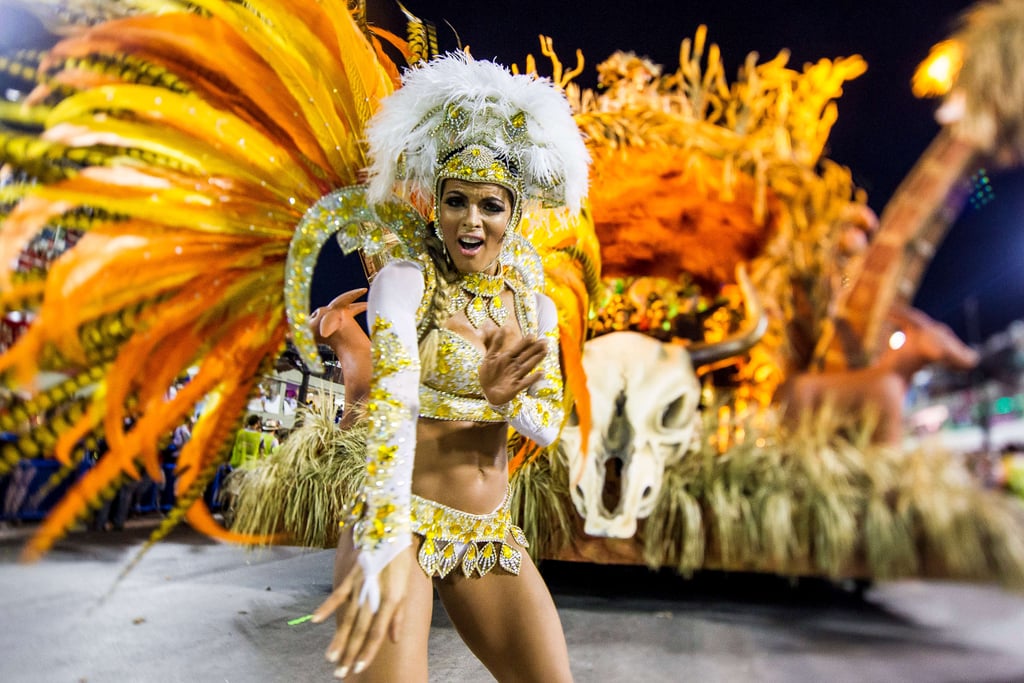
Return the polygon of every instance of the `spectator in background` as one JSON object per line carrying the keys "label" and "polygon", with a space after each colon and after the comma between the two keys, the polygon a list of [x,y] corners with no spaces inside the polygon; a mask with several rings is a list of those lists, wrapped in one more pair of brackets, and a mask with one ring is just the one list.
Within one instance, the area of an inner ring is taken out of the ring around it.
{"label": "spectator in background", "polygon": [[276,420],[266,420],[262,426],[262,434],[260,440],[259,453],[259,457],[264,457],[273,453],[279,447],[279,441],[276,435],[278,424]]}
{"label": "spectator in background", "polygon": [[[22,460],[6,475],[7,481],[7,487],[4,494],[2,512],[2,524],[7,525],[19,525],[21,521],[20,513],[37,470],[30,461]],[[13,435],[3,434],[0,437],[0,442],[9,441],[17,441]]]}
{"label": "spectator in background", "polygon": [[175,429],[173,433],[169,451],[169,455],[173,454],[173,457],[167,457],[171,461],[176,460],[177,455],[190,439],[192,430],[195,420],[195,418],[190,414],[181,425]]}
{"label": "spectator in background", "polygon": [[[143,497],[153,489],[154,481],[143,468],[139,479],[126,478],[114,496],[103,503],[97,511],[92,523],[94,529],[104,531],[111,529],[118,531],[124,530],[127,520]],[[137,416],[133,412],[125,416],[123,423],[126,432],[131,430],[137,420]],[[102,458],[107,452],[107,445],[105,439],[100,439],[96,452],[96,459]]]}
{"label": "spectator in background", "polygon": [[[21,460],[5,475],[0,480],[1,485],[6,478],[7,487],[4,491],[1,519],[4,525],[20,525],[23,506],[28,495],[37,470],[32,461],[28,460]],[[18,439],[14,433],[2,432],[0,436],[0,443],[17,443]],[[37,424],[41,418],[36,416],[31,419]]]}
{"label": "spectator in background", "polygon": [[259,457],[262,443],[261,427],[263,423],[258,415],[251,414],[246,418],[243,428],[239,430],[236,436],[230,460],[230,466],[234,468],[239,467],[247,461]]}
{"label": "spectator in background", "polygon": [[237,432],[228,466],[221,466],[214,484],[213,504],[222,506],[223,524],[229,529],[234,521],[235,495],[230,486],[220,488],[219,484],[225,477],[230,476],[230,472],[262,456],[263,450],[262,420],[257,414],[251,414],[246,417],[243,427]]}
{"label": "spectator in background", "polygon": [[176,475],[175,470],[180,452],[190,440],[192,435],[192,429],[195,423],[195,415],[188,415],[181,424],[173,432],[170,443],[164,448],[161,454],[161,463],[163,471],[164,480],[159,492],[157,502],[158,506],[162,512],[172,507],[176,499],[175,489],[176,485]]}

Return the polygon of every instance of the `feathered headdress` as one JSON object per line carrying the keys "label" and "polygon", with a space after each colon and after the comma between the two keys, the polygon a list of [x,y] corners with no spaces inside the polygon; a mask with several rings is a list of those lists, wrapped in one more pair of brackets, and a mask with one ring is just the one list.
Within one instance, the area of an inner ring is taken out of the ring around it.
{"label": "feathered headdress", "polygon": [[434,199],[435,207],[441,181],[451,178],[499,183],[511,190],[515,198],[514,226],[526,203],[536,202],[545,207],[567,206],[572,212],[578,211],[587,190],[589,156],[565,96],[547,80],[530,75],[514,75],[495,62],[475,60],[463,53],[451,53],[404,72],[401,88],[381,102],[381,108],[368,126],[367,133],[371,158],[368,197],[371,202],[384,201],[394,190],[413,200]]}

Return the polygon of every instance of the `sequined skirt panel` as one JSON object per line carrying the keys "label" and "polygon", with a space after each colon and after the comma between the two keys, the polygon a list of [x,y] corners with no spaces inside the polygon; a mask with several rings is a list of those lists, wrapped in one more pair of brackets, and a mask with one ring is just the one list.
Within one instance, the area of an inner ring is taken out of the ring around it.
{"label": "sequined skirt panel", "polygon": [[510,511],[510,495],[507,490],[503,501],[493,513],[482,515],[470,514],[418,496],[413,495],[411,505],[412,531],[423,538],[418,555],[418,562],[428,576],[443,578],[459,566],[465,577],[484,576],[497,566],[509,573],[518,575],[522,560],[520,550],[505,541],[510,536],[523,547],[529,546],[521,528],[512,523]]}

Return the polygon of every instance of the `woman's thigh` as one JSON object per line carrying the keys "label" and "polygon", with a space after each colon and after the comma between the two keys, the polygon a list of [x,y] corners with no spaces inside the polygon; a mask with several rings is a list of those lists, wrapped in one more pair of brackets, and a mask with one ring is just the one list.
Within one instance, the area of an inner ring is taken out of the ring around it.
{"label": "woman's thigh", "polygon": [[522,550],[522,564],[519,576],[507,574],[496,568],[486,576],[468,579],[460,574],[435,582],[439,595],[450,618],[464,641],[498,681],[505,683],[511,682],[560,683],[572,680],[566,643],[558,614],[546,584],[526,552]]}
{"label": "woman's thigh", "polygon": [[[427,648],[433,605],[433,586],[430,579],[416,563],[412,563],[406,596],[403,602],[403,623],[396,642],[386,636],[376,656],[360,675],[349,672],[344,679],[348,683],[428,683],[428,659]],[[355,554],[350,532],[340,539],[335,562],[334,582],[336,587],[355,563]]]}

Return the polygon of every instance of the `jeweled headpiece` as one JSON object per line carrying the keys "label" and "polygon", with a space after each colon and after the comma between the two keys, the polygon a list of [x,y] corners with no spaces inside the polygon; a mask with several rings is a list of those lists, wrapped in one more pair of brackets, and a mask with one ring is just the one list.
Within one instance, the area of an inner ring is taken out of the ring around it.
{"label": "jeweled headpiece", "polygon": [[534,202],[546,207],[566,206],[576,212],[587,190],[589,156],[564,94],[547,80],[529,75],[514,75],[497,63],[475,60],[463,53],[450,53],[404,73],[402,87],[385,99],[367,129],[370,155],[368,199],[373,203],[384,201],[395,191],[408,198],[433,201],[436,213],[441,184],[448,179],[495,183],[510,189],[514,199],[512,226],[516,225],[525,205]]}

